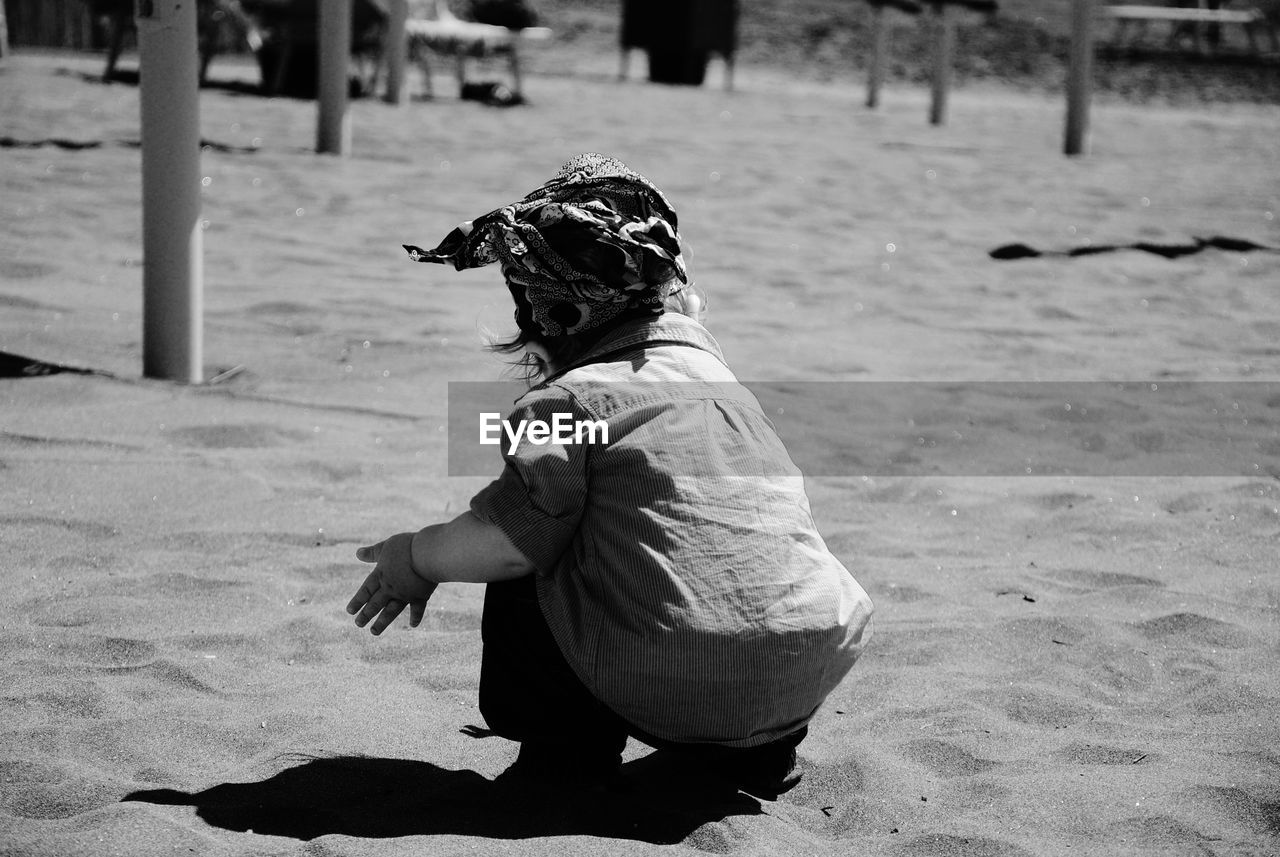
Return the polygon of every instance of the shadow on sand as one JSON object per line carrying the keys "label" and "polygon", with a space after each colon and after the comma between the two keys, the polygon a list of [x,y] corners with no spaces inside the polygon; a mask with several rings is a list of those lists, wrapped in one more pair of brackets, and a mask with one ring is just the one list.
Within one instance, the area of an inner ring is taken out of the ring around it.
{"label": "shadow on sand", "polygon": [[451,771],[422,761],[350,756],[311,759],[260,782],[220,784],[193,794],[170,789],[135,791],[121,800],[196,807],[198,816],[211,825],[228,830],[290,837],[306,841],[332,833],[369,838],[446,834],[515,839],[563,835],[587,835],[664,844],[680,843],[701,826],[733,815],[760,815],[761,804],[742,794],[681,789],[649,775],[627,776],[627,790],[594,792],[572,789],[529,788],[487,779],[472,770]]}

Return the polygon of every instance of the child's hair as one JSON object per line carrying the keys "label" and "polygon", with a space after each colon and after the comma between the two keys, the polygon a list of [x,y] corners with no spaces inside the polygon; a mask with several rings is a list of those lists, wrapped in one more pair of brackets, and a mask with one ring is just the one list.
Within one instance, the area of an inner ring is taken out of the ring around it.
{"label": "child's hair", "polygon": [[[502,354],[520,354],[519,358],[511,363],[512,374],[529,384],[547,375],[549,368],[542,359],[526,350],[527,345],[536,344],[545,349],[552,364],[563,366],[583,355],[608,332],[631,317],[623,314],[614,322],[577,334],[543,335],[533,320],[530,306],[518,300],[516,316],[519,331],[513,338],[491,340],[487,346],[490,351]],[[617,261],[604,246],[580,230],[561,227],[558,223],[542,230],[543,237],[556,253],[568,260],[583,273],[595,275],[606,281],[617,279],[610,269],[616,270]],[[670,290],[664,302],[664,311],[680,313],[700,322],[706,317],[706,298],[693,282],[682,283],[674,276],[667,284]]]}
{"label": "child's hair", "polygon": [[[585,353],[608,332],[629,319],[626,315],[613,323],[576,335],[546,336],[521,326],[515,336],[507,339],[493,339],[486,346],[491,352],[521,356],[510,363],[511,374],[523,381],[532,384],[549,374],[549,367],[540,357],[526,350],[527,345],[538,344],[549,354],[550,363],[560,366],[570,363]],[[707,303],[704,293],[692,282],[681,284],[676,280],[664,303],[664,311],[679,313],[702,323],[706,316]]]}

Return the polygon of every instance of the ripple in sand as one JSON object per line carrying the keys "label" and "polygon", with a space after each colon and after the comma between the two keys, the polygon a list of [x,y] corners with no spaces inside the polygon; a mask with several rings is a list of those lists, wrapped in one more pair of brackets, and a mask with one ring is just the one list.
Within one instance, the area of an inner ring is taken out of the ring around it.
{"label": "ripple in sand", "polygon": [[100,605],[82,606],[61,599],[35,598],[24,602],[18,606],[23,611],[31,625],[38,627],[69,628],[83,627],[99,622],[104,618]]}
{"label": "ripple in sand", "polygon": [[890,666],[931,666],[945,661],[950,655],[969,642],[970,634],[967,630],[938,626],[919,629],[886,626],[877,629],[878,641],[875,647],[877,663]]}
{"label": "ripple in sand", "polygon": [[933,598],[933,594],[912,585],[891,583],[884,587],[873,589],[875,600],[883,599],[896,603],[912,603]]}
{"label": "ripple in sand", "polygon": [[1170,816],[1155,815],[1143,817],[1131,817],[1109,824],[1103,832],[1103,840],[1117,845],[1126,844],[1133,846],[1141,843],[1140,848],[1143,853],[1154,854],[1203,855],[1211,857],[1218,852],[1209,844],[1221,842],[1219,838],[1206,836],[1197,830]]}
{"label": "ripple in sand", "polygon": [[1169,643],[1174,642],[1224,648],[1242,648],[1248,646],[1252,641],[1248,632],[1236,625],[1194,613],[1180,612],[1158,617],[1134,625],[1139,632],[1151,639]]}
{"label": "ripple in sand", "polygon": [[222,424],[186,427],[173,430],[169,436],[177,443],[198,447],[221,449],[266,448],[301,442],[312,436],[306,433],[281,429],[272,424]]}
{"label": "ripple in sand", "polygon": [[[8,260],[0,264],[0,279],[10,280],[42,278],[58,272],[58,266],[45,263]],[[5,299],[0,299],[0,305],[18,306],[31,305],[24,308],[32,308],[45,309],[50,307],[25,300],[21,298],[12,298],[16,303],[7,303]]]}
{"label": "ripple in sand", "polygon": [[744,832],[736,829],[729,820],[706,823],[690,833],[681,844],[707,853],[728,854],[736,850],[746,842],[748,838]]}
{"label": "ripple in sand", "polygon": [[[299,302],[287,301],[269,301],[255,304],[246,311],[248,315],[281,315],[286,316],[315,315],[320,313],[319,309],[312,305]],[[235,315],[241,315],[238,310]]]}
{"label": "ripple in sand", "polygon": [[1238,786],[1219,786],[1199,785],[1186,790],[1179,795],[1179,799],[1199,803],[1206,803],[1252,832],[1272,836],[1280,836],[1280,797],[1274,788],[1268,790],[1272,793],[1266,797],[1261,797],[1249,790]]}
{"label": "ripple in sand", "polygon": [[196,677],[192,672],[172,661],[160,659],[151,663],[133,666],[103,667],[104,670],[117,674],[137,673],[145,676],[153,681],[153,685],[139,689],[138,695],[142,697],[151,697],[161,693],[168,694],[174,687],[206,695],[222,695],[220,691]]}
{"label": "ripple in sand", "polygon": [[1280,707],[1280,700],[1264,695],[1248,685],[1229,680],[1222,680],[1217,675],[1206,679],[1201,686],[1194,688],[1187,697],[1193,711],[1202,715],[1241,715],[1247,712],[1255,712],[1263,718],[1274,718],[1274,714]]}
{"label": "ripple in sand", "polygon": [[833,795],[855,794],[863,791],[866,786],[866,776],[862,766],[854,756],[848,756],[833,762],[819,765],[801,755],[799,762],[804,774],[800,784],[783,798],[788,803],[801,807],[820,808],[828,804]]}
{"label": "ripple in sand", "polygon": [[1153,578],[1127,573],[1075,568],[1065,569],[1043,569],[1031,576],[1054,583],[1065,584],[1074,589],[1093,591],[1128,586],[1140,586],[1163,587],[1163,582]]}
{"label": "ripple in sand", "polygon": [[1033,726],[1049,728],[1064,728],[1091,718],[1095,715],[1094,709],[1079,704],[1066,695],[1037,692],[1022,693],[1005,706],[1005,713],[1013,721]]}
{"label": "ripple in sand", "polygon": [[939,776],[946,777],[971,776],[983,773],[997,766],[999,762],[980,758],[953,744],[934,739],[921,739],[909,742],[904,749],[904,755],[928,768]]}
{"label": "ripple in sand", "polygon": [[1073,743],[1054,752],[1054,756],[1070,763],[1085,765],[1131,765],[1150,758],[1149,754],[1140,750],[1128,748],[1118,748],[1086,743]]}
{"label": "ripple in sand", "polygon": [[47,715],[58,717],[74,717],[98,720],[114,714],[105,694],[92,683],[60,677],[55,688],[25,696],[17,695],[8,695],[2,698],[6,704],[32,708]]}
{"label": "ripple in sand", "polygon": [[154,645],[143,640],[87,635],[71,640],[61,642],[51,651],[65,661],[70,660],[94,667],[131,668],[145,666],[153,662],[158,652]]}
{"label": "ripple in sand", "polygon": [[0,294],[0,307],[47,312],[70,312],[66,308],[36,301],[27,298],[4,294]]}
{"label": "ripple in sand", "polygon": [[[157,594],[172,595],[207,595],[221,592],[230,589],[249,586],[248,582],[198,576],[181,572],[158,572],[141,579],[138,584],[147,591]],[[198,549],[192,546],[193,551]]]}
{"label": "ripple in sand", "polygon": [[68,776],[67,772],[57,767],[29,761],[4,762],[0,768],[0,781],[5,785],[0,800],[9,814],[22,818],[41,820],[67,819],[115,802],[118,798],[114,788],[105,783],[96,783],[79,776]]}
{"label": "ripple in sand", "polygon": [[105,539],[119,535],[119,529],[113,526],[93,521],[38,515],[0,515],[0,529],[7,529],[13,532],[24,532],[33,543],[35,539],[29,531],[33,529],[49,529],[73,532],[91,539]]}
{"label": "ripple in sand", "polygon": [[1094,496],[1070,492],[1059,492],[1045,495],[1036,499],[1037,504],[1045,508],[1053,510],[1070,509],[1093,500]]}
{"label": "ripple in sand", "polygon": [[993,838],[980,836],[963,836],[941,833],[932,833],[916,837],[902,844],[895,852],[906,857],[1031,857],[1031,853],[1012,843]]}

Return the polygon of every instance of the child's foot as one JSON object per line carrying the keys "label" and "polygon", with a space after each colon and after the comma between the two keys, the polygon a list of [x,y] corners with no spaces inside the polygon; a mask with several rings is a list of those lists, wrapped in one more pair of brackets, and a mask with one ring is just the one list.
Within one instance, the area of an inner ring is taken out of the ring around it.
{"label": "child's foot", "polygon": [[800,783],[803,774],[793,748],[771,748],[766,752],[743,751],[728,758],[716,758],[705,755],[668,749],[657,750],[640,760],[628,764],[624,772],[630,785],[638,789],[660,789],[665,792],[675,791],[692,793],[704,798],[716,797],[725,798],[741,792],[761,800],[774,800]]}
{"label": "child's foot", "polygon": [[792,748],[787,752],[756,760],[743,760],[742,764],[736,760],[721,764],[717,772],[743,792],[759,799],[772,801],[794,788],[802,781],[802,770],[798,763],[796,751]]}
{"label": "child's foot", "polygon": [[621,764],[621,753],[589,748],[572,743],[526,741],[522,743],[517,760],[494,780],[496,784],[519,786],[548,786],[595,790],[607,787],[616,780]]}

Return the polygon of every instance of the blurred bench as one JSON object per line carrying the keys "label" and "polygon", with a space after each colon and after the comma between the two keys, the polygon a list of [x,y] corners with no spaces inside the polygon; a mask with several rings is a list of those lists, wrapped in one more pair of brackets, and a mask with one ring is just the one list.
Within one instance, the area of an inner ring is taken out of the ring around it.
{"label": "blurred bench", "polygon": [[409,61],[417,64],[422,71],[425,94],[432,95],[433,89],[429,55],[433,53],[454,57],[460,94],[467,86],[466,62],[470,58],[497,56],[507,56],[512,82],[511,90],[516,100],[522,100],[522,79],[519,58],[520,47],[525,42],[549,40],[553,31],[544,27],[525,27],[520,29],[459,19],[450,10],[445,0],[429,0],[411,5],[411,16],[405,27]]}
{"label": "blurred bench", "polygon": [[[1245,31],[1252,52],[1259,53],[1256,32],[1261,27],[1269,33],[1272,51],[1280,51],[1280,42],[1274,26],[1263,12],[1257,8],[1239,9],[1225,9],[1212,0],[1207,7],[1202,0],[1198,7],[1135,5],[1118,5],[1103,7],[1103,13],[1117,22],[1114,39],[1117,44],[1123,44],[1129,24],[1137,21],[1140,30],[1133,41],[1141,39],[1151,21],[1164,21],[1174,25],[1169,38],[1171,42],[1189,30],[1197,53],[1202,51],[1201,27],[1219,27],[1226,24],[1241,25]],[[1210,43],[1215,43],[1216,39],[1211,36]]]}

